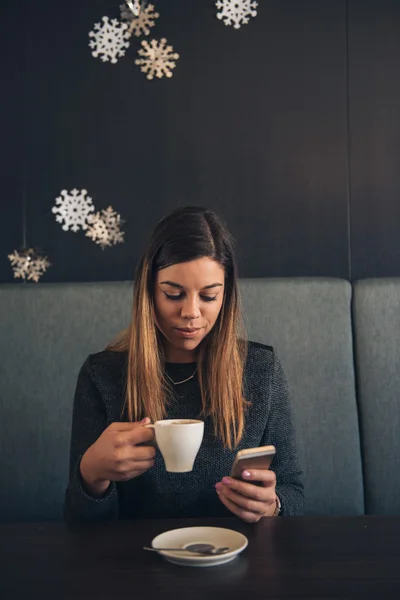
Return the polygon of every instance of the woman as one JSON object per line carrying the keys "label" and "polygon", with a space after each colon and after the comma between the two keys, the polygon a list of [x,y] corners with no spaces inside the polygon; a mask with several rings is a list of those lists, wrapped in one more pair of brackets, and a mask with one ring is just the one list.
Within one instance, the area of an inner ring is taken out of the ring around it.
{"label": "woman", "polygon": [[[103,352],[89,356],[80,371],[74,402],[70,463],[70,478],[65,500],[65,516],[68,521],[119,518],[221,516],[235,515],[247,522],[256,522],[264,516],[301,514],[303,509],[303,487],[299,479],[301,474],[297,462],[294,432],[285,377],[274,349],[265,345],[246,341],[242,330],[238,290],[238,277],[232,238],[224,225],[214,212],[201,208],[187,207],[176,210],[159,222],[136,271],[132,318],[129,328]],[[205,423],[204,437],[192,473],[166,473],[162,458],[153,445],[153,430],[143,425],[162,418],[204,419]],[[231,479],[229,475],[236,452],[241,449],[274,444],[277,450],[270,469],[242,472],[242,480]]]}

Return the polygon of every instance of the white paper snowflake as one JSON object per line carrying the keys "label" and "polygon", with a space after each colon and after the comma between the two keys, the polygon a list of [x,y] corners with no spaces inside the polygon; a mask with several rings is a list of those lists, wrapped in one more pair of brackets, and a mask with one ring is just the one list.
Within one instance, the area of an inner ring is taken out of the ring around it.
{"label": "white paper snowflake", "polygon": [[120,227],[125,222],[121,220],[121,216],[110,206],[108,208],[94,214],[89,217],[89,227],[86,236],[99,245],[104,251],[104,248],[124,242],[124,232],[120,231]]}
{"label": "white paper snowflake", "polygon": [[253,17],[257,16],[257,11],[255,10],[259,4],[253,0],[218,0],[216,3],[216,8],[222,11],[217,14],[217,18],[224,21],[225,25],[229,26],[233,25],[234,29],[239,29],[243,25],[248,24],[249,20],[249,17]]}
{"label": "white paper snowflake", "polygon": [[83,189],[81,190],[73,189],[69,194],[66,189],[61,191],[61,196],[57,197],[55,201],[57,205],[52,208],[52,212],[56,215],[56,221],[59,223],[64,223],[62,227],[63,231],[68,231],[70,229],[75,232],[81,229],[86,230],[88,226],[87,223],[88,217],[94,210],[94,206],[91,198],[87,194],[87,190]]}
{"label": "white paper snowflake", "polygon": [[174,61],[179,58],[179,54],[173,52],[173,46],[167,46],[167,40],[163,38],[159,41],[152,39],[150,43],[145,40],[141,42],[142,48],[138,50],[138,54],[144,58],[134,60],[136,65],[141,65],[141,71],[147,74],[147,79],[152,80],[154,77],[161,78],[165,76],[169,78],[173,75],[172,70],[177,65]]}
{"label": "white paper snowflake", "polygon": [[138,16],[135,18],[131,10],[127,9],[126,5],[121,5],[121,19],[129,24],[129,32],[137,37],[150,34],[150,29],[155,26],[155,21],[160,15],[155,10],[154,5],[150,4],[149,5],[141,7]]}
{"label": "white paper snowflake", "polygon": [[12,266],[15,279],[31,280],[37,283],[41,277],[51,265],[47,257],[39,254],[34,251],[31,247],[30,249],[26,249],[19,252],[16,250],[11,254],[8,257]]}
{"label": "white paper snowflake", "polygon": [[111,61],[114,65],[119,59],[125,55],[125,51],[130,45],[129,39],[130,35],[127,24],[119,22],[116,18],[111,20],[106,16],[102,17],[103,24],[97,22],[94,26],[94,31],[89,31],[89,37],[95,38],[89,42],[89,47],[93,49],[92,54],[95,57],[100,57],[103,62]]}

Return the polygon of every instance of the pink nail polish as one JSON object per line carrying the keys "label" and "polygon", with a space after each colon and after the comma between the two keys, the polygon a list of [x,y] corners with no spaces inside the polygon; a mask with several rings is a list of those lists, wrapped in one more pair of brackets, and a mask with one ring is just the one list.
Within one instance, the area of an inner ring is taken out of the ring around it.
{"label": "pink nail polish", "polygon": [[249,471],[245,470],[242,473],[242,477],[249,478],[251,477],[251,473]]}
{"label": "pink nail polish", "polygon": [[225,477],[222,479],[222,483],[227,484],[225,485],[229,485],[233,482],[232,481],[229,477]]}

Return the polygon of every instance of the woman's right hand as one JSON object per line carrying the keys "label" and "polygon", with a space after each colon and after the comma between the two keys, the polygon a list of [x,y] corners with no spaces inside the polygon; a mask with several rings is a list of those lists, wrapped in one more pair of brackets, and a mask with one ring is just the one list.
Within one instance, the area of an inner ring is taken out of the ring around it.
{"label": "woman's right hand", "polygon": [[138,446],[138,444],[144,444],[152,442],[154,438],[154,430],[144,426],[150,422],[149,418],[138,422],[113,422],[88,449],[81,459],[80,468],[81,475],[85,486],[91,495],[100,496],[104,494],[112,481],[127,481],[144,473],[153,466],[156,452],[155,447],[151,445],[145,446]]}

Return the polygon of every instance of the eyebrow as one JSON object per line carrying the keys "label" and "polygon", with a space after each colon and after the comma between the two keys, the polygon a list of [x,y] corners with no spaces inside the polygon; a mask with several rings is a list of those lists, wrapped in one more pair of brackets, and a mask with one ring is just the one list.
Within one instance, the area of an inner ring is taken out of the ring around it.
{"label": "eyebrow", "polygon": [[[159,283],[161,284],[160,285],[166,284],[167,285],[181,289],[185,289],[183,288],[185,287],[177,283],[170,281],[164,281]],[[202,289],[209,289],[217,287],[222,287],[223,284],[219,283],[214,283],[203,287]]]}

